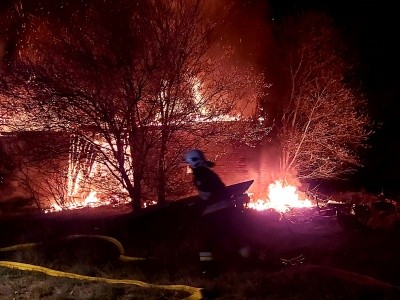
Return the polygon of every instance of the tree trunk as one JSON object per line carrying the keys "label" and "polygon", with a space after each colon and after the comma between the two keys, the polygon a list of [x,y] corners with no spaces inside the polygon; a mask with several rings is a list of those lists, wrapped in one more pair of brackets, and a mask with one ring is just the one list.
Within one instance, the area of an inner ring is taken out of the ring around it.
{"label": "tree trunk", "polygon": [[131,204],[134,212],[140,211],[142,207],[141,198],[142,191],[141,188],[141,183],[143,178],[144,154],[141,147],[142,143],[142,138],[137,128],[133,128],[129,137],[130,149],[131,156],[133,168],[133,187],[129,188],[129,193],[131,200]]}
{"label": "tree trunk", "polygon": [[134,211],[135,212],[140,211],[142,207],[141,206],[141,180],[140,176],[135,175],[134,180],[134,184],[131,196],[132,201],[131,204]]}
{"label": "tree trunk", "polygon": [[158,180],[157,184],[158,200],[158,204],[162,204],[165,203],[166,199],[166,184],[165,165],[165,161],[167,150],[167,133],[163,129],[161,141],[160,154],[158,164],[158,177],[157,175]]}

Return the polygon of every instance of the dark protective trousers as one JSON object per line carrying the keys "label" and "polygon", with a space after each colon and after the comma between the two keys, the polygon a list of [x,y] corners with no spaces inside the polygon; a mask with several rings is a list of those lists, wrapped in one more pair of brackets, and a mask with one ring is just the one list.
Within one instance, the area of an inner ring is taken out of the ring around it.
{"label": "dark protective trousers", "polygon": [[240,211],[233,206],[202,215],[200,222],[200,241],[199,258],[201,267],[203,273],[215,273],[223,260],[228,259],[230,254],[237,253],[238,246],[240,242],[237,235],[238,230],[237,226],[239,226]]}

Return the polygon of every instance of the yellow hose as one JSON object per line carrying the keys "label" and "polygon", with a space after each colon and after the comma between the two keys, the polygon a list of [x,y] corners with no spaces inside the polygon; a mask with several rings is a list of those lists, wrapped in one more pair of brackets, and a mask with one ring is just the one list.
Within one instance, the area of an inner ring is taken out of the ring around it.
{"label": "yellow hose", "polygon": [[[147,258],[124,256],[125,251],[122,244],[116,239],[108,236],[96,235],[71,235],[56,240],[60,241],[64,240],[65,241],[83,237],[88,238],[95,238],[105,240],[110,242],[117,246],[118,249],[120,254],[119,259],[119,260],[124,261],[143,261],[152,259],[156,259],[154,258]],[[42,245],[42,243],[26,243],[24,244],[19,244],[7,247],[1,248],[0,247],[0,252],[3,252],[34,248]]]}
{"label": "yellow hose", "polygon": [[101,277],[97,277],[81,275],[73,273],[59,271],[47,268],[40,266],[28,264],[17,262],[4,261],[0,261],[0,267],[3,267],[27,271],[34,271],[44,273],[51,276],[57,277],[61,277],[74,279],[91,281],[102,282],[113,284],[121,284],[136,285],[145,288],[155,288],[169,290],[175,290],[187,292],[191,294],[189,297],[185,298],[185,300],[197,300],[202,299],[201,288],[199,288],[183,285],[165,285],[151,284],[144,282],[136,280],[122,279],[112,279]]}
{"label": "yellow hose", "polygon": [[[184,300],[197,300],[202,299],[201,288],[199,288],[183,285],[163,285],[151,284],[136,280],[122,279],[112,279],[101,277],[88,276],[54,270],[40,266],[17,262],[5,261],[0,261],[0,267],[4,267],[21,270],[41,272],[51,276],[69,278],[81,280],[95,281],[104,282],[112,284],[124,284],[135,285],[146,288],[156,288],[170,290],[175,290],[187,292],[192,294],[188,297]],[[57,240],[57,241],[68,240],[85,237],[86,238],[94,238],[108,241],[116,245],[120,253],[119,259],[123,261],[141,261],[149,259],[147,258],[130,257],[124,255],[125,251],[121,243],[116,239],[108,236],[96,235],[71,235]],[[12,251],[15,250],[33,248],[42,245],[42,243],[27,243],[0,248],[0,252]]]}
{"label": "yellow hose", "polygon": [[132,257],[131,257],[123,255],[120,255],[119,258],[119,260],[124,261],[140,261],[149,260],[149,258]]}
{"label": "yellow hose", "polygon": [[41,243],[28,243],[24,244],[20,244],[7,247],[1,248],[0,247],[0,252],[4,252],[16,250],[22,249],[33,248],[42,245]]}
{"label": "yellow hose", "polygon": [[109,236],[97,235],[71,235],[64,237],[56,240],[56,241],[69,240],[75,239],[78,238],[91,238],[105,240],[110,242],[117,246],[117,247],[119,251],[120,255],[124,255],[125,253],[124,247],[123,246],[118,240],[114,238]]}

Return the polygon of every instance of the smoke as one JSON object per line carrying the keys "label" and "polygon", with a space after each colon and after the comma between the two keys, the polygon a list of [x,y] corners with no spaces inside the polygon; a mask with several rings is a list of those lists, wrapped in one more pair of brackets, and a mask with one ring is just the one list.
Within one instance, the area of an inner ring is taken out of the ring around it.
{"label": "smoke", "polygon": [[[275,51],[269,5],[266,0],[221,0],[217,1],[213,0],[204,0],[205,8],[211,15],[219,12],[226,15],[223,23],[218,29],[218,33],[216,37],[221,45],[229,47],[234,51],[232,58],[232,62],[239,67],[264,73],[266,79],[266,83],[270,84],[274,73]],[[34,42],[35,38],[39,38],[44,35],[41,29],[40,22],[44,22],[48,18],[56,19],[67,12],[71,13],[72,8],[83,4],[77,1],[73,1],[67,5],[69,8],[57,1],[45,1],[40,5],[28,0],[23,7],[24,13],[35,17],[24,20],[31,23],[23,25],[17,23],[23,21],[16,18],[10,18],[10,12],[15,13],[15,8],[12,4],[13,1],[9,1],[8,5],[0,6],[0,16],[3,18],[0,24],[4,26],[0,33],[0,68],[2,62],[6,59],[13,57],[16,53],[8,53],[19,51],[19,47],[9,45],[11,43],[17,43],[22,39],[28,39]],[[13,27],[21,25],[21,29],[17,37]],[[24,48],[24,52],[29,51],[32,47],[28,46]],[[36,24],[31,24],[34,19]],[[23,41],[18,46],[23,46]],[[223,51],[223,47],[219,50]],[[270,93],[270,89],[266,92]]]}
{"label": "smoke", "polygon": [[279,64],[278,56],[279,52],[274,38],[273,31],[275,25],[273,20],[270,6],[266,0],[249,0],[245,1],[237,0],[227,0],[219,1],[207,0],[208,6],[211,10],[219,9],[222,10],[229,10],[225,21],[219,32],[218,37],[223,45],[233,47],[235,52],[232,58],[233,62],[243,68],[252,69],[256,72],[262,72],[265,78],[265,82],[269,87],[264,90],[264,95],[260,102],[262,106],[267,110],[269,124],[275,118],[281,97],[285,90],[283,83],[284,82]]}
{"label": "smoke", "polygon": [[271,31],[271,24],[269,16],[269,9],[267,1],[259,0],[250,0],[246,1],[234,0],[225,0],[217,2],[213,0],[208,0],[206,6],[211,10],[224,10],[227,12],[225,21],[219,30],[220,34],[218,37],[224,44],[232,46],[236,49],[236,59],[245,65],[250,65],[259,69],[263,69],[268,62],[272,54],[273,37]]}
{"label": "smoke", "polygon": [[[273,38],[271,32],[271,23],[268,2],[265,0],[249,0],[245,1],[237,0],[205,0],[205,7],[210,13],[221,12],[226,13],[226,19],[220,29],[218,38],[226,45],[233,46],[236,50],[235,61],[245,66],[264,70],[266,66],[273,60]],[[8,5],[4,5],[0,6],[1,24],[3,28],[0,32],[0,59],[4,56],[5,43],[13,33],[12,30],[6,30],[11,19],[5,14],[15,13],[12,5],[12,1],[8,1]],[[48,15],[42,15],[35,9],[35,5],[28,5],[22,9],[28,9],[27,13],[31,13],[35,14],[37,18],[48,18],[52,14],[60,15],[62,11],[56,1],[54,2],[45,2],[47,7]],[[33,32],[37,28],[31,28]]]}

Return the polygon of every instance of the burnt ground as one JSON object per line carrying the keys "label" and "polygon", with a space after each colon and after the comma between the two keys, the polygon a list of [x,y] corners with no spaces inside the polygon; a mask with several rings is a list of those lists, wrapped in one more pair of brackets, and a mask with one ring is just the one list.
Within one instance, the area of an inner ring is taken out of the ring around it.
{"label": "burnt ground", "polygon": [[[251,210],[236,209],[226,216],[229,232],[222,233],[217,237],[215,251],[220,274],[247,274],[251,273],[276,274],[288,273],[296,277],[298,273],[307,274],[307,279],[302,278],[311,286],[318,286],[318,280],[325,277],[324,286],[332,285],[331,289],[332,295],[342,295],[341,299],[397,299],[400,282],[400,230],[397,222],[388,228],[372,228],[351,214],[341,214],[332,210],[328,213],[314,208],[293,210],[283,215],[272,211],[259,212]],[[87,208],[79,210],[42,215],[1,216],[0,248],[22,243],[41,242],[48,257],[53,257],[62,252],[71,262],[76,262],[77,253],[83,254],[82,248],[86,251],[95,264],[101,265],[105,260],[117,259],[120,253],[113,244],[88,238],[73,239],[69,240],[64,238],[73,235],[101,235],[113,237],[122,243],[125,249],[125,255],[150,258],[151,263],[143,264],[143,271],[149,281],[157,280],[157,273],[163,273],[172,283],[182,277],[198,276],[199,272],[198,260],[199,232],[198,224],[200,218],[198,206],[182,202],[159,208],[155,207],[143,211],[140,215],[131,213],[129,207],[109,208]],[[324,290],[324,296],[309,298],[318,299],[340,299],[337,297],[328,297],[330,292]],[[0,253],[0,260],[8,260],[7,253]],[[265,299],[254,294],[246,299]],[[294,285],[290,287],[299,290],[305,288]],[[340,287],[340,292],[334,288]]]}

